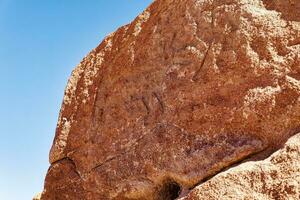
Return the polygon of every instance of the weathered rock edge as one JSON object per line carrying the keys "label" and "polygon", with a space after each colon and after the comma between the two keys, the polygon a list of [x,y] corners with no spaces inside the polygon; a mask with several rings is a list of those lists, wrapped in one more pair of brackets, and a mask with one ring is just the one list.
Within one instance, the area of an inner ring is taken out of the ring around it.
{"label": "weathered rock edge", "polygon": [[225,200],[242,200],[246,199],[257,200],[270,200],[274,199],[283,200],[287,199],[292,200],[300,199],[300,132],[298,134],[290,138],[284,146],[266,159],[261,161],[250,161],[246,162],[220,173],[194,189],[185,197],[179,200],[216,200],[220,199]]}

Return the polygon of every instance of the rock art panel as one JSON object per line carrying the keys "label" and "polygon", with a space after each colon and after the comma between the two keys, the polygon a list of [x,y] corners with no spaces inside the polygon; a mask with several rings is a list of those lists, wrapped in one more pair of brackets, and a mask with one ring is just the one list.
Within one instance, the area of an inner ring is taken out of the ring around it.
{"label": "rock art panel", "polygon": [[275,151],[290,137],[300,131],[300,27],[298,7],[299,1],[270,0],[156,0],[140,15],[132,22],[106,37],[101,44],[90,52],[74,70],[67,85],[54,140],[50,153],[50,165],[41,199],[123,199],[167,200],[176,198],[186,193],[205,180],[247,157]]}

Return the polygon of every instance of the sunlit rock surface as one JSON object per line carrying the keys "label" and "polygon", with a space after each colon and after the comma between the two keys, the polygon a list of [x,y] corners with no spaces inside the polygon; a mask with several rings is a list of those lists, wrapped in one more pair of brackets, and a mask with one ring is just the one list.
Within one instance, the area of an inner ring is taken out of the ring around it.
{"label": "sunlit rock surface", "polygon": [[169,200],[188,194],[195,186],[226,168],[252,155],[267,154],[273,152],[290,137],[300,131],[300,38],[299,1],[273,0],[157,0],[132,22],[106,37],[102,43],[88,54],[74,70],[67,85],[54,140],[50,155],[50,166],[45,182],[45,188],[42,195],[42,200],[77,199],[122,199]]}

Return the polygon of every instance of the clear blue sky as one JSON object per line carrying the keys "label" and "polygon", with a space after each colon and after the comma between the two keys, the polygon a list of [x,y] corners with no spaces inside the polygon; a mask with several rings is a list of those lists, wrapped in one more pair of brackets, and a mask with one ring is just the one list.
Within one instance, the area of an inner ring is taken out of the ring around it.
{"label": "clear blue sky", "polygon": [[105,35],[113,31],[118,27],[131,21],[139,13],[153,1],[151,0],[34,0],[0,0],[0,121],[0,200],[30,200],[34,194],[42,190],[44,177],[48,168],[48,154],[54,135],[57,119],[63,96],[64,88],[71,71],[90,50],[98,45]]}

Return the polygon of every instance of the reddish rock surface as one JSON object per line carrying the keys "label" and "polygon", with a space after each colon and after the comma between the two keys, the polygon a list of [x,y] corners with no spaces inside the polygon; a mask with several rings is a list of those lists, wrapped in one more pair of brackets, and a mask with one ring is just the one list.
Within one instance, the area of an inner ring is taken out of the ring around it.
{"label": "reddish rock surface", "polygon": [[74,70],[68,82],[53,144],[50,154],[50,165],[41,199],[46,200],[75,199],[122,199],[168,200],[176,198],[179,194],[184,195],[201,182],[225,168],[251,155],[267,154],[275,150],[291,136],[300,131],[300,28],[299,1],[273,0],[157,0],[130,24],[122,27],[108,37],[96,48],[90,52]]}
{"label": "reddish rock surface", "polygon": [[285,146],[265,160],[259,161],[249,161],[225,171],[219,174],[193,189],[185,198],[179,200],[220,200],[218,199],[227,200],[300,200],[300,134],[298,134],[289,139]]}

